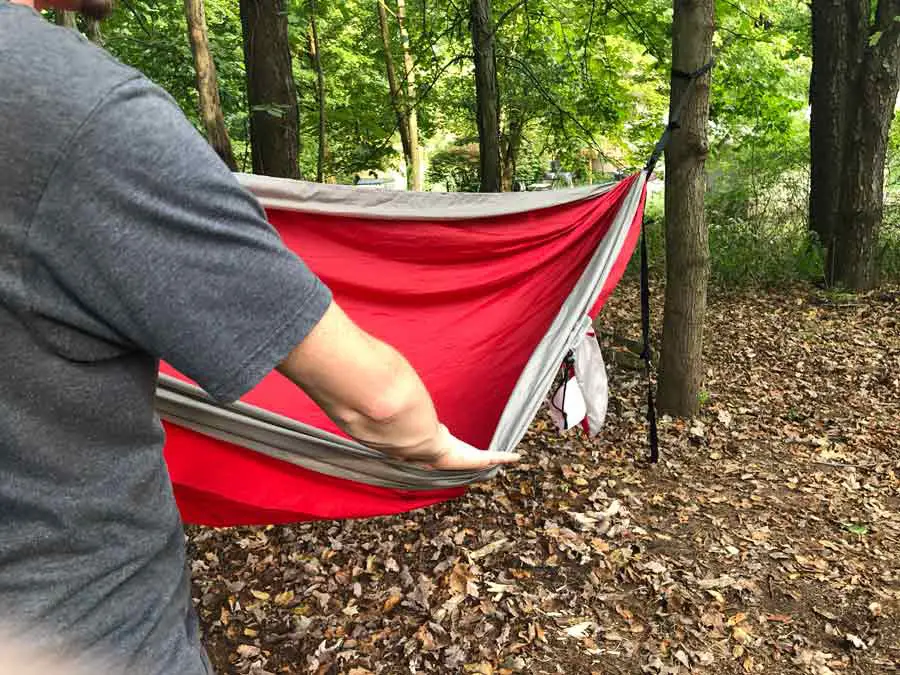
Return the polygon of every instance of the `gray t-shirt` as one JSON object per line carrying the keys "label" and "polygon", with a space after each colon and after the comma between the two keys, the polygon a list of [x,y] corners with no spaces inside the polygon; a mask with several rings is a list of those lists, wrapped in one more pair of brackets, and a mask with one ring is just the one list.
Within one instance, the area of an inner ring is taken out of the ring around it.
{"label": "gray t-shirt", "polygon": [[222,401],[238,398],[273,368],[315,325],[332,299],[328,290],[282,243],[253,198],[246,193],[165,93],[71,31],[48,24],[35,11],[0,0],[0,608],[0,619],[49,631],[81,653],[97,652],[129,662],[128,673],[196,675],[206,672],[190,604],[182,528],[162,455],[163,433],[153,406],[158,357],[168,361]]}

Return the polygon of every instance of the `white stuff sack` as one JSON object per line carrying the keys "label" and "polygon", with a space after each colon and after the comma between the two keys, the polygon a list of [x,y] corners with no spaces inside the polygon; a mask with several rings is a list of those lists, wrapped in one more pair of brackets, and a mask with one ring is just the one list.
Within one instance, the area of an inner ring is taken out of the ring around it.
{"label": "white stuff sack", "polygon": [[549,412],[552,419],[560,431],[566,431],[580,424],[591,437],[599,433],[605,421],[608,404],[608,380],[602,353],[590,321],[587,317],[584,323],[583,332],[572,350],[573,364],[570,370],[567,365],[564,384],[558,388],[550,398]]}
{"label": "white stuff sack", "polygon": [[590,436],[598,435],[603,426],[606,418],[608,406],[608,378],[600,347],[593,328],[590,328],[574,348],[574,373],[581,398],[585,407],[585,414],[582,419],[587,417],[587,431]]}
{"label": "white stuff sack", "polygon": [[575,377],[570,377],[563,386],[559,387],[551,399],[549,409],[550,416],[560,431],[566,431],[576,426],[584,420],[587,414],[587,406],[579,385]]}

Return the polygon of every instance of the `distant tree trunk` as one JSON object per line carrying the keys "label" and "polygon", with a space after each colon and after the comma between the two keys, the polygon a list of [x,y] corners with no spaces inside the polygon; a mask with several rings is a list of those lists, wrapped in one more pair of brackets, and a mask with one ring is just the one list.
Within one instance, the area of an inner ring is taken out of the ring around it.
{"label": "distant tree trunk", "polygon": [[397,16],[401,39],[401,45],[404,63],[406,93],[406,114],[409,137],[409,156],[408,173],[411,174],[411,179],[408,175],[408,186],[415,191],[421,191],[423,187],[421,159],[421,149],[419,145],[418,123],[414,65],[411,53],[409,36],[406,27],[405,0],[397,0]]}
{"label": "distant tree trunk", "polygon": [[218,88],[215,65],[209,49],[204,0],[184,0],[189,39],[192,50],[196,74],[200,116],[209,142],[219,156],[232,171],[236,171],[237,167],[230,140],[225,126]]}
{"label": "distant tree trunk", "polygon": [[400,88],[398,83],[394,64],[386,9],[384,4],[385,0],[376,0],[377,4],[387,75],[389,86],[391,103],[396,115],[405,161],[408,167],[412,165],[412,158],[409,133],[409,127],[404,104],[402,100]]}
{"label": "distant tree trunk", "polygon": [[299,144],[299,112],[287,28],[287,9],[285,0],[240,0],[240,8],[247,79],[248,102],[250,110],[250,131],[253,171],[259,174],[300,179],[298,160]]}
{"label": "distant tree trunk", "polygon": [[[707,129],[709,106],[709,76],[705,75],[694,84],[691,97],[682,111],[680,128],[673,136],[665,155],[666,288],[659,382],[659,406],[662,411],[680,416],[690,416],[698,410],[703,368],[702,363],[703,330],[705,317],[709,258],[707,226],[704,213],[705,161],[708,152]],[[714,0],[675,0],[672,31],[673,69],[692,73],[710,60],[714,21]],[[688,87],[688,80],[672,76],[670,115]]]}
{"label": "distant tree trunk", "polygon": [[308,39],[308,51],[310,63],[316,75],[316,92],[318,108],[318,146],[317,175],[316,180],[321,183],[325,181],[325,171],[328,159],[328,153],[326,129],[326,104],[325,79],[321,59],[317,23],[317,16],[318,8],[316,0],[309,0],[310,25]]}
{"label": "distant tree trunk", "polygon": [[507,129],[503,135],[501,147],[502,171],[502,191],[512,191],[517,167],[517,161],[525,123],[524,119],[510,114]]}
{"label": "distant tree trunk", "polygon": [[85,21],[86,33],[89,40],[93,43],[99,46],[103,46],[103,39],[99,20],[91,18],[86,18]]}
{"label": "distant tree trunk", "polygon": [[70,29],[77,30],[76,13],[72,11],[56,10],[55,13],[55,18],[56,24]]}
{"label": "distant tree trunk", "polygon": [[810,84],[811,122],[811,162],[810,227],[818,233],[826,247],[826,282],[857,290],[867,290],[878,284],[877,257],[879,233],[883,215],[883,194],[886,147],[900,83],[900,0],[880,0],[873,14],[868,0],[812,0],[813,67]]}
{"label": "distant tree trunk", "polygon": [[471,26],[475,72],[476,94],[476,116],[479,135],[480,185],[481,192],[499,192],[501,188],[501,168],[499,135],[499,93],[497,84],[494,33],[491,0],[470,0]]}

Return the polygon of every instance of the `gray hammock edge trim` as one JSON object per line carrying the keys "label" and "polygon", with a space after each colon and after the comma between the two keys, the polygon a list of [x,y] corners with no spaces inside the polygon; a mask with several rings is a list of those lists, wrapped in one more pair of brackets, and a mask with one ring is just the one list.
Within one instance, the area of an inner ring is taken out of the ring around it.
{"label": "gray hammock edge trim", "polygon": [[613,182],[569,189],[528,192],[498,193],[421,192],[361,189],[354,186],[324,184],[236,172],[235,177],[245,189],[249,190],[264,208],[372,219],[448,221],[518,214],[598,197],[612,190],[619,183]]}
{"label": "gray hammock edge trim", "polygon": [[[157,389],[157,410],[162,418],[190,429],[322,474],[376,486],[410,490],[436,490],[466,485],[493,478],[499,467],[479,471],[436,471],[399,461],[340,436],[242,402],[223,405],[214,402],[198,387],[161,373]],[[549,392],[563,356],[583,335],[590,322],[586,314],[599,293],[621,251],[638,208],[646,177],[643,172],[626,195],[606,235],[546,333],[530,357],[508,400],[488,449],[493,450],[511,450],[517,446]]]}
{"label": "gray hammock edge trim", "polygon": [[642,171],[631,187],[610,226],[610,230],[597,249],[545,335],[532,354],[513,390],[499,421],[490,445],[491,450],[516,447],[523,437],[549,392],[564,356],[583,336],[590,323],[588,312],[596,299],[624,246],[631,224],[637,214],[647,175]]}
{"label": "gray hammock edge trim", "polygon": [[497,470],[493,468],[479,471],[444,471],[424,469],[414,464],[403,462],[332,433],[249,404],[238,402],[223,405],[212,401],[201,388],[160,373],[156,396],[156,409],[161,418],[181,426],[204,434],[319,473],[376,486],[408,490],[438,490],[466,485],[493,477]]}

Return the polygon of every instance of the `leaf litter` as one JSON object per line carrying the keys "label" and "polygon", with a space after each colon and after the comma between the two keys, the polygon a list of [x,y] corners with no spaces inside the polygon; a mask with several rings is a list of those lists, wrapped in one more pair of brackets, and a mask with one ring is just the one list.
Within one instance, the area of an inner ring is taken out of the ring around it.
{"label": "leaf litter", "polygon": [[[230,529],[188,528],[195,600],[209,652],[218,673],[374,675],[383,673],[580,674],[797,673],[809,675],[900,673],[900,289],[883,289],[846,303],[810,286],[780,291],[711,296],[707,321],[704,407],[694,420],[660,420],[662,462],[647,466],[643,374],[610,355],[611,400],[608,423],[599,438],[587,439],[576,430],[561,436],[544,416],[535,421],[522,444],[523,461],[460,499],[407,514],[366,520]],[[636,287],[622,283],[597,322],[601,333],[633,339],[640,334]]]}

